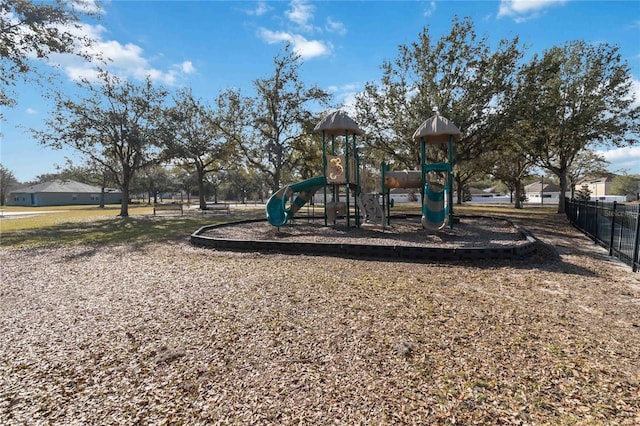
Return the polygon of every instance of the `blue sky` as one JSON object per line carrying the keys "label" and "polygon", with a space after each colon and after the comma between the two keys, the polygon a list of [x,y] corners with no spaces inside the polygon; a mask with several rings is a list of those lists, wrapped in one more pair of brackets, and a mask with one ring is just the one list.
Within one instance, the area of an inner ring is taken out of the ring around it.
{"label": "blue sky", "polygon": [[[426,25],[434,40],[448,32],[455,16],[472,18],[478,34],[486,36],[491,44],[497,44],[500,39],[519,36],[530,54],[577,39],[592,43],[604,42],[617,45],[631,67],[637,99],[640,103],[640,1],[511,0],[495,1],[257,1],[126,1],[112,0],[101,4],[99,20],[87,20],[81,31],[94,37],[99,42],[92,48],[111,58],[110,70],[131,79],[143,79],[146,75],[169,88],[191,87],[197,96],[211,103],[218,93],[228,87],[240,88],[245,95],[252,95],[252,80],[269,76],[273,69],[272,60],[288,40],[305,60],[300,74],[307,83],[316,84],[334,94],[335,100],[348,105],[367,81],[379,81],[382,61],[396,59],[399,45],[413,42]],[[66,156],[78,162],[72,151],[57,151],[37,145],[27,128],[41,128],[51,108],[43,93],[50,89],[30,83],[16,86],[18,106],[3,110],[5,120],[1,122],[0,161],[21,181],[28,181],[41,174],[55,172],[55,164],[64,165]],[[54,85],[71,90],[73,80],[83,76],[89,77],[95,72],[92,64],[65,55],[55,57],[41,67],[58,66],[60,77]],[[614,171],[624,169],[632,173],[640,173],[640,145],[629,148],[602,151]]]}

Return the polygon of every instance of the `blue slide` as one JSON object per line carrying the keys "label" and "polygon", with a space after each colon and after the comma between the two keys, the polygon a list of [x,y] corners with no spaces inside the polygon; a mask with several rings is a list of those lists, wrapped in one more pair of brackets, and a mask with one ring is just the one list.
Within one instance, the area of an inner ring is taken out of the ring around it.
{"label": "blue slide", "polygon": [[448,207],[445,203],[446,196],[446,192],[443,185],[435,182],[426,182],[424,186],[424,194],[421,223],[424,229],[435,231],[444,228]]}
{"label": "blue slide", "polygon": [[[270,224],[277,227],[285,225],[295,214],[300,208],[310,200],[318,189],[326,185],[326,179],[322,176],[318,176],[306,180],[283,187],[274,193],[269,199],[265,207],[267,218]],[[287,202],[291,199],[290,207],[287,207]]]}

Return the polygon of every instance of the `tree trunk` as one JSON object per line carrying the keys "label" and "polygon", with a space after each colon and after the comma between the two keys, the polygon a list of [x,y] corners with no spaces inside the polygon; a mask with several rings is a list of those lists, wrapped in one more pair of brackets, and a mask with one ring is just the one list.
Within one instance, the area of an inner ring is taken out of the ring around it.
{"label": "tree trunk", "polygon": [[130,183],[133,175],[127,167],[123,167],[126,169],[123,172],[121,189],[122,193],[121,208],[120,215],[118,216],[125,217],[129,216],[128,210],[130,191]]}
{"label": "tree trunk", "polygon": [[566,171],[562,171],[564,172],[558,174],[558,175],[560,182],[560,190],[558,206],[558,213],[565,213],[565,196],[567,189],[567,184],[568,186],[567,180]]}
{"label": "tree trunk", "polygon": [[198,184],[199,202],[199,206],[201,210],[206,210],[207,206],[206,205],[205,193],[204,192],[205,187],[204,182],[204,178],[199,171],[198,176]]}
{"label": "tree trunk", "polygon": [[277,192],[280,188],[281,173],[281,169],[276,169],[272,176],[273,178],[273,182],[272,189],[273,193]]}
{"label": "tree trunk", "polygon": [[129,215],[128,211],[129,197],[129,190],[128,183],[127,185],[123,185],[122,191],[121,210],[119,216],[124,217],[128,217]]}
{"label": "tree trunk", "polygon": [[101,191],[99,203],[99,208],[104,208],[105,206],[105,189],[104,184],[101,188]]}
{"label": "tree trunk", "polygon": [[522,198],[522,194],[521,190],[522,188],[521,183],[519,180],[516,182],[515,191],[515,197],[514,208],[517,209],[522,209],[523,207]]}
{"label": "tree trunk", "polygon": [[461,182],[461,180],[457,175],[454,179],[456,183],[456,192],[457,200],[456,204],[461,205],[462,205],[463,201],[463,186]]}

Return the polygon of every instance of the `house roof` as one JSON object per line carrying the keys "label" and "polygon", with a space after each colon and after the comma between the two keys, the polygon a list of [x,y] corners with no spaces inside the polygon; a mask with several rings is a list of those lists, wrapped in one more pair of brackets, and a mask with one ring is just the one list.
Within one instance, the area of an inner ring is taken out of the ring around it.
{"label": "house roof", "polygon": [[498,194],[494,187],[483,189],[482,189],[475,187],[469,187],[469,193],[472,195],[493,195]]}
{"label": "house roof", "polygon": [[580,186],[584,184],[588,184],[601,183],[611,182],[615,176],[614,174],[607,174],[609,175],[597,176],[589,176],[585,177],[578,182],[577,181],[577,186]]}
{"label": "house roof", "polygon": [[560,192],[560,187],[553,183],[549,182],[549,183],[545,182],[542,187],[540,182],[534,182],[524,187],[526,193],[530,193],[551,192]]}
{"label": "house roof", "polygon": [[[39,184],[20,187],[10,191],[13,193],[93,193],[93,194],[101,192],[101,188],[97,186],[94,186],[70,180],[55,180],[57,181],[44,182]],[[112,189],[106,189],[105,192],[120,192],[120,191]]]}

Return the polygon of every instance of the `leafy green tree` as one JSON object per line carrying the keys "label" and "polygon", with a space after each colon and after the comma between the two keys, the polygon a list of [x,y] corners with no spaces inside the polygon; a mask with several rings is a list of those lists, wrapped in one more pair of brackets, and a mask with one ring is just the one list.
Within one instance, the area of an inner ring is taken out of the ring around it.
{"label": "leafy green tree", "polygon": [[314,114],[309,121],[302,123],[302,135],[292,143],[291,167],[291,171],[296,174],[302,179],[307,179],[322,174],[322,140],[321,135],[312,132],[316,125],[321,119],[320,114]]}
{"label": "leafy green tree", "polygon": [[227,198],[234,199],[244,204],[246,203],[246,198],[251,192],[251,178],[247,170],[241,166],[228,171],[226,181],[228,192]]}
{"label": "leafy green tree", "polygon": [[181,191],[181,197],[183,191],[187,196],[187,203],[191,203],[191,195],[194,189],[197,189],[199,181],[196,174],[188,167],[176,167],[171,170],[172,179],[175,183],[176,187]]}
{"label": "leafy green tree", "polygon": [[540,55],[535,54],[530,62],[523,67],[519,85],[520,119],[528,124],[528,131],[523,133],[519,141],[523,150],[530,153],[538,165],[548,170],[557,176],[561,190],[558,212],[562,214],[565,210],[564,196],[568,188],[570,171],[580,153],[596,144],[620,146],[635,143],[640,133],[640,107],[634,107],[633,81],[628,64],[622,59],[618,48],[605,44],[588,44],[583,41],[571,41],[560,47],[553,47]]}
{"label": "leafy green tree", "polygon": [[34,73],[32,64],[33,58],[44,59],[55,53],[70,53],[86,56],[83,52],[83,48],[91,44],[92,40],[79,34],[75,29],[79,28],[81,16],[87,14],[87,9],[82,6],[86,3],[81,0],[58,1],[52,2],[37,2],[30,0],[0,0],[0,107],[15,105],[15,100],[8,88],[15,85],[16,80],[27,78]]}
{"label": "leafy green tree", "polygon": [[220,171],[216,173],[211,173],[206,176],[206,184],[202,191],[205,191],[205,196],[212,192],[213,196],[214,203],[218,203],[218,197],[220,190],[224,184],[229,181],[228,176],[228,171]]}
{"label": "leafy green tree", "polygon": [[523,208],[523,202],[524,195],[523,191],[524,185],[524,178],[530,174],[533,163],[524,153],[513,149],[507,141],[500,149],[491,153],[493,161],[489,162],[489,166],[488,170],[494,178],[504,183],[513,196],[514,208],[519,209]]}
{"label": "leafy green tree", "polygon": [[283,51],[274,58],[274,72],[272,76],[254,81],[256,96],[249,104],[251,125],[254,133],[243,141],[241,148],[248,165],[264,173],[268,178],[271,189],[275,191],[279,188],[284,174],[291,170],[300,139],[304,137],[304,123],[310,122],[313,116],[311,107],[327,106],[331,95],[314,85],[309,87],[301,80],[299,73],[302,62],[301,57],[293,51],[291,46],[287,45]]}
{"label": "leafy green tree", "polygon": [[5,206],[6,198],[11,189],[12,189],[18,185],[18,182],[15,177],[12,171],[0,164],[0,205]]}
{"label": "leafy green tree", "polygon": [[269,186],[265,175],[261,172],[252,168],[248,168],[249,186],[250,191],[254,199],[264,202],[269,192]]}
{"label": "leafy green tree", "polygon": [[611,184],[610,188],[611,194],[616,195],[631,195],[637,198],[638,194],[640,191],[640,177],[631,175],[627,173],[622,174],[624,175],[618,175],[613,178]]}
{"label": "leafy green tree", "polygon": [[[364,91],[356,100],[356,121],[367,130],[370,149],[395,162],[399,167],[416,168],[420,163],[419,145],[413,142],[412,135],[422,122],[437,112],[454,122],[463,134],[455,146],[454,159],[458,200],[462,200],[462,189],[472,179],[481,174],[481,170],[475,170],[475,159],[479,153],[492,149],[491,144],[499,130],[500,102],[512,81],[516,63],[522,55],[517,39],[500,41],[493,50],[487,39],[477,37],[472,20],[455,18],[449,33],[436,40],[432,39],[426,27],[414,43],[400,46],[397,60],[383,62],[381,83],[367,83]],[[438,162],[447,158],[443,147],[430,147],[427,152],[428,162]]]}
{"label": "leafy green tree", "polygon": [[591,198],[592,192],[587,184],[583,184],[580,189],[576,191],[575,198],[576,200],[581,201],[589,201]]}
{"label": "leafy green tree", "polygon": [[87,91],[87,96],[83,99],[68,97],[60,93],[56,94],[56,105],[47,122],[45,131],[32,131],[42,144],[58,149],[68,146],[78,151],[86,157],[106,168],[111,173],[123,194],[120,216],[127,217],[131,181],[140,170],[162,161],[161,153],[166,141],[168,133],[163,124],[162,114],[167,93],[164,89],[154,87],[148,77],[144,83],[138,85],[101,71],[99,75],[100,80],[98,84],[84,80],[79,85]]}
{"label": "leafy green tree", "polygon": [[144,168],[138,176],[137,187],[144,190],[148,195],[148,202],[151,203],[152,197],[155,204],[158,200],[158,195],[164,192],[169,192],[173,191],[173,182],[167,169],[159,165],[154,164]]}
{"label": "leafy green tree", "polygon": [[567,177],[571,193],[571,198],[575,198],[575,188],[578,182],[588,176],[608,175],[607,167],[611,164],[602,156],[589,149],[584,149],[578,153],[568,170]]}
{"label": "leafy green tree", "polygon": [[[174,99],[176,105],[168,110],[168,121],[167,125],[171,130],[171,136],[169,144],[169,155],[177,160],[180,166],[189,168],[195,171],[197,177],[200,209],[207,209],[204,189],[207,174],[218,172],[227,167],[230,160],[235,152],[235,137],[229,137],[233,132],[222,131],[221,127],[225,123],[217,116],[217,112],[204,102],[194,97],[190,89],[179,90]],[[228,102],[230,99],[219,99],[218,104]],[[219,97],[227,97],[229,93],[222,93]]]}

